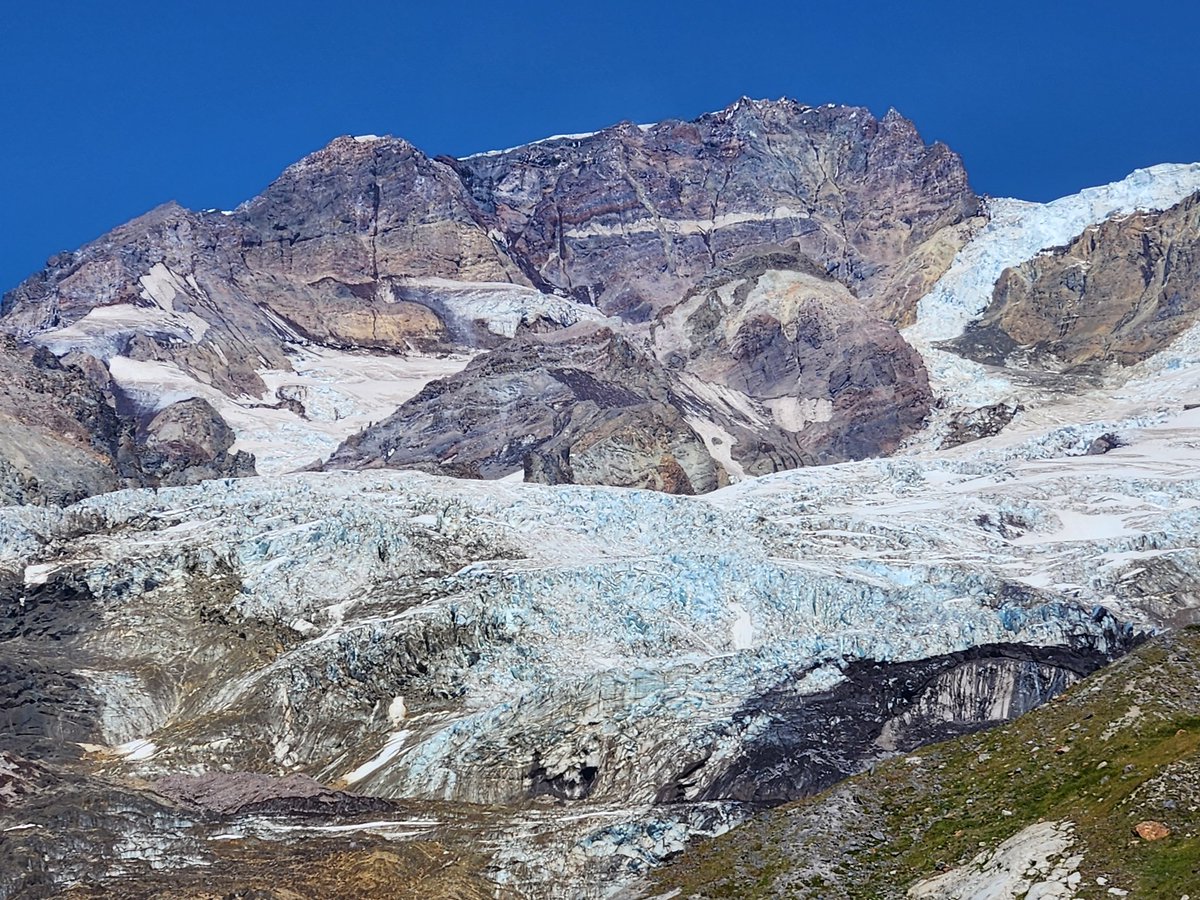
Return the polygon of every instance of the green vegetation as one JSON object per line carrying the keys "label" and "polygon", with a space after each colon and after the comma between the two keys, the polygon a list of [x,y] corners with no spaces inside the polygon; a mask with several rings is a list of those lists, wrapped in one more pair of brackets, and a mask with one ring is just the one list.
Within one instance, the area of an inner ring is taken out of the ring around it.
{"label": "green vegetation", "polygon": [[[731,833],[695,848],[656,875],[658,889],[681,888],[681,896],[836,898],[902,898],[912,883],[962,865],[1039,820],[1073,822],[1076,841],[1070,853],[1083,855],[1078,897],[1110,897],[1108,887],[1120,887],[1132,898],[1177,900],[1186,893],[1200,897],[1200,631],[1191,628],[1155,640],[1038,710],[1003,727],[940,744],[888,762],[811,799],[773,811]],[[1172,831],[1167,838],[1149,843],[1134,835],[1134,825],[1146,819],[1164,822]]]}

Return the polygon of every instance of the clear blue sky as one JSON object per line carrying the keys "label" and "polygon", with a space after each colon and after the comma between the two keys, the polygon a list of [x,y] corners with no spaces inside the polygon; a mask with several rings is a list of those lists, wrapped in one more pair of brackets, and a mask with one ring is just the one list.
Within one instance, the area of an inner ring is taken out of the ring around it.
{"label": "clear blue sky", "polygon": [[916,122],[926,140],[943,139],[963,156],[977,191],[1046,200],[1157,162],[1200,160],[1200,3],[1059,0],[834,2],[664,2],[660,0],[521,2],[244,2],[4,0],[0,16],[0,292],[38,269],[53,251],[73,248],[168,198],[194,208],[231,207],[261,190],[284,166],[342,133],[402,135],[432,154],[460,155],[565,132],[588,131],[625,119],[690,118],[746,95],[865,105],[880,114],[893,105]]}

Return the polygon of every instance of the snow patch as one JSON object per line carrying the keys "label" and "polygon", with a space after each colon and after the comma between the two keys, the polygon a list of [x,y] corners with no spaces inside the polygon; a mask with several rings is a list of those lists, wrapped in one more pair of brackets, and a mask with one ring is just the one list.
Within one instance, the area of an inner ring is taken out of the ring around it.
{"label": "snow patch", "polygon": [[75,350],[82,351],[106,361],[123,352],[133,336],[146,333],[162,338],[194,344],[203,338],[209,326],[201,317],[189,312],[177,312],[159,305],[144,307],[127,304],[114,304],[109,306],[96,307],[71,325],[45,332],[33,337],[34,342],[61,356]]}
{"label": "snow patch", "polygon": [[[232,451],[245,450],[255,455],[258,473],[266,475],[292,471],[327,458],[345,438],[388,416],[431,381],[458,373],[471,360],[470,354],[389,356],[307,347],[292,356],[294,371],[262,370],[259,374],[268,388],[262,397],[231,398],[213,386],[203,384],[173,363],[133,359],[118,355],[108,361],[112,378],[139,407],[152,414],[182,400],[199,397],[213,405],[238,436]],[[301,402],[305,411],[302,415],[279,403],[282,396]]]}
{"label": "snow patch", "polygon": [[764,404],[771,412],[776,423],[785,430],[795,433],[802,431],[807,424],[831,421],[833,413],[833,405],[831,400],[822,398],[809,399],[796,397],[782,397],[764,400]]}
{"label": "snow patch", "polygon": [[405,282],[408,288],[429,293],[436,301],[434,305],[443,308],[452,325],[456,321],[463,326],[482,323],[491,333],[511,339],[522,325],[531,325],[540,320],[547,320],[564,327],[583,321],[606,322],[608,318],[597,309],[557,295],[544,293],[532,288],[509,283],[463,282],[440,278],[425,278]]}
{"label": "snow patch", "polygon": [[806,211],[782,206],[768,211],[748,211],[724,213],[709,219],[672,219],[660,217],[639,219],[631,222],[619,221],[613,224],[590,222],[585,226],[568,230],[564,236],[573,239],[579,239],[665,232],[678,235],[707,235],[716,230],[747,223],[802,219],[807,219],[811,215]]}
{"label": "snow patch", "polygon": [[25,568],[23,579],[26,586],[42,585],[47,583],[51,575],[61,567],[57,564],[51,563],[47,564],[30,565]]}
{"label": "snow patch", "polygon": [[118,745],[114,750],[117,754],[128,761],[141,761],[149,759],[157,753],[158,749],[154,743],[147,739],[138,739]]}
{"label": "snow patch", "polygon": [[730,612],[734,614],[735,620],[731,628],[730,636],[732,645],[735,650],[741,650],[750,649],[753,644],[753,625],[750,613],[741,603],[730,603],[729,608]]}
{"label": "snow patch", "polygon": [[594,131],[583,133],[555,135],[539,139],[504,149],[484,151],[460,157],[464,160],[505,155],[530,147],[546,143],[561,141],[578,141],[593,137],[601,132]]}
{"label": "snow patch", "polygon": [[402,730],[390,734],[381,750],[372,758],[350,772],[343,776],[342,780],[347,784],[353,784],[364,779],[382,767],[400,752],[411,733],[410,731]]}
{"label": "snow patch", "polygon": [[407,715],[407,708],[404,700],[402,696],[396,696],[391,702],[388,708],[388,716],[389,720],[393,726],[397,726],[404,721]]}
{"label": "snow patch", "polygon": [[722,466],[733,482],[746,478],[743,466],[732,457],[732,447],[736,440],[726,431],[714,422],[696,415],[687,415],[685,420],[689,427],[702,438],[711,457]]}

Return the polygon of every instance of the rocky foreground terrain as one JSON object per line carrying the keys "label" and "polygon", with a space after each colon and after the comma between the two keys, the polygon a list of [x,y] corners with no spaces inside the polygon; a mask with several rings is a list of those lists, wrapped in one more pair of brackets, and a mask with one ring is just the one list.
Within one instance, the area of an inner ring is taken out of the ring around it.
{"label": "rocky foreground terrain", "polygon": [[[49,265],[3,298],[0,330],[0,897],[494,897],[734,896],[865,897],[1200,896],[1185,786],[1193,760],[1189,625],[1200,621],[1200,270],[1194,264],[1200,165],[1163,165],[1046,205],[975,196],[957,157],[893,112],[745,100],[690,123],[628,124],[459,160],[428,157],[398,138],[342,138],[294,165],[260,195],[230,212],[161,207]],[[1165,825],[1164,837],[1134,837],[1129,815]]]}
{"label": "rocky foreground terrain", "polygon": [[963,897],[1115,897],[1180,898],[1200,882],[1200,724],[1195,686],[1200,675],[1200,631],[1193,625],[1149,642],[1131,655],[1012,724],[896,758],[811,799],[775,810],[704,846],[656,874],[646,892],[659,896],[918,898],[940,900]]}

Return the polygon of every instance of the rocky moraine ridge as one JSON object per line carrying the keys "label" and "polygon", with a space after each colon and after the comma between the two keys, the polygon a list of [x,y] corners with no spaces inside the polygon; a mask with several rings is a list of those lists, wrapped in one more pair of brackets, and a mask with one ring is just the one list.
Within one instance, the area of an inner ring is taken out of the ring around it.
{"label": "rocky moraine ridge", "polygon": [[[772,852],[766,823],[765,808],[838,811],[846,776],[909,771],[892,757],[1014,719],[1094,676],[1157,632],[1200,621],[1200,269],[1195,264],[1200,165],[1162,165],[1046,205],[975,196],[958,157],[894,112],[745,100],[694,121],[619,126],[460,159],[431,158],[399,138],[343,137],[287,169],[266,191],[230,212],[163,206],[50,264],[3,298],[0,331],[0,897],[607,897],[706,892],[753,873],[757,891],[855,897],[854,872],[881,897],[942,890],[906,819],[875,808],[847,840],[904,854],[902,867],[862,856],[842,865],[836,840],[809,841],[802,853]],[[931,840],[987,890],[1032,823],[1023,812],[975,860],[924,820]],[[1004,759],[988,769],[1024,773],[1028,764]],[[697,840],[734,831],[696,855]]]}

